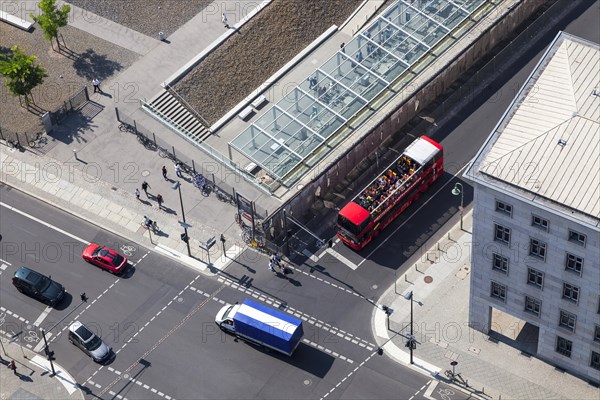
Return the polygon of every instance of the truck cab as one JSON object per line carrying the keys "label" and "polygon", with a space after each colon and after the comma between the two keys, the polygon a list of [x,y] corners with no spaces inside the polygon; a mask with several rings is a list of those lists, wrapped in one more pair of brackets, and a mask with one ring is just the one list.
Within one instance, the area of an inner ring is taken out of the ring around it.
{"label": "truck cab", "polygon": [[217,314],[215,318],[215,323],[219,326],[221,330],[226,331],[231,333],[235,333],[233,317],[236,313],[240,306],[238,303],[233,305],[228,305],[223,307]]}

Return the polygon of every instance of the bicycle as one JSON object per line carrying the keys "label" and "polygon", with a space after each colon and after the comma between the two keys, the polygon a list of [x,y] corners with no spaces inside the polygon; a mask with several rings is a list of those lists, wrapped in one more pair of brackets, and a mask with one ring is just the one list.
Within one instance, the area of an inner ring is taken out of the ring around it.
{"label": "bicycle", "polygon": [[155,142],[148,138],[144,135],[138,132],[137,137],[138,141],[147,149],[150,150],[155,151],[158,147]]}
{"label": "bicycle", "polygon": [[136,133],[137,135],[137,131],[134,126],[131,125],[126,123],[121,123],[118,128],[119,128],[120,131],[125,132]]}
{"label": "bicycle", "polygon": [[6,139],[6,142],[9,148],[15,148],[13,149],[23,150],[23,148],[20,142],[9,138],[10,139]]}
{"label": "bicycle", "polygon": [[228,203],[234,205],[235,203],[233,196],[229,195],[229,194],[222,191],[216,186],[215,185],[214,191],[217,198],[219,200],[223,202]]}
{"label": "bicycle", "polygon": [[43,147],[44,144],[46,144],[47,140],[43,135],[43,133],[39,132],[38,131],[33,139],[29,139],[26,134],[26,136],[28,141],[28,145],[33,148],[38,148]]}
{"label": "bicycle", "polygon": [[242,233],[242,240],[247,244],[256,249],[260,251],[266,252],[266,247],[265,249],[266,244],[265,239],[260,235],[255,232],[253,236],[251,227],[244,226]]}
{"label": "bicycle", "polygon": [[196,174],[193,179],[193,183],[195,187],[199,188],[204,196],[208,196],[210,193],[210,186],[207,181],[205,177],[201,174]]}

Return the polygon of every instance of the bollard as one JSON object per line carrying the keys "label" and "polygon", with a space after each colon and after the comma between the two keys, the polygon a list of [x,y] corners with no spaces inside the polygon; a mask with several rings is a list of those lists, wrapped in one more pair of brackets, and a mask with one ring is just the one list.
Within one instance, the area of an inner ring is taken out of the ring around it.
{"label": "bollard", "polygon": [[73,149],[73,154],[75,159],[78,160],[77,151],[76,149]]}

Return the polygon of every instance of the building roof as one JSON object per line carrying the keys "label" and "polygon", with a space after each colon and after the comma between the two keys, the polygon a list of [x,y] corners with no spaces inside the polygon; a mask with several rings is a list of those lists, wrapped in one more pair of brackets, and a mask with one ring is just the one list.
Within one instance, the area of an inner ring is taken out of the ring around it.
{"label": "building roof", "polygon": [[379,98],[385,94],[395,94],[401,89],[392,86],[401,81],[403,88],[414,83],[420,71],[451,47],[477,21],[490,13],[499,3],[482,0],[457,1],[445,0],[418,2],[407,0],[396,0],[361,31],[350,40],[329,59],[292,89],[266,112],[229,142],[229,146],[268,172],[270,176],[287,186],[297,181],[355,130],[344,128],[361,112],[371,113],[382,106]]}
{"label": "building roof", "polygon": [[509,186],[511,190],[533,201],[544,200],[550,208],[560,209],[566,207],[572,215],[574,211],[592,218],[592,223],[598,227],[600,220],[600,75],[600,45],[561,32],[555,39],[477,156],[473,164],[466,173],[466,177],[495,186]]}

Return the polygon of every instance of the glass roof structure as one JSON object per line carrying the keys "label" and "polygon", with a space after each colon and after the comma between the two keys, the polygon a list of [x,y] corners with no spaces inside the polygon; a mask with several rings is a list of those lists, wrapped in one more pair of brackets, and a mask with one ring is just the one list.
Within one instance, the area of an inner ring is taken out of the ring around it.
{"label": "glass roof structure", "polygon": [[[374,103],[387,94],[393,96],[401,81],[401,87],[409,84],[414,77],[455,42],[502,0],[399,0],[394,3],[334,55],[231,141],[229,145],[265,170],[275,180],[286,186],[300,178],[342,140],[351,133],[352,129],[341,129],[360,113],[366,110],[373,112]],[[393,84],[395,92],[389,89]]]}

